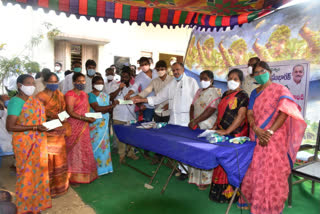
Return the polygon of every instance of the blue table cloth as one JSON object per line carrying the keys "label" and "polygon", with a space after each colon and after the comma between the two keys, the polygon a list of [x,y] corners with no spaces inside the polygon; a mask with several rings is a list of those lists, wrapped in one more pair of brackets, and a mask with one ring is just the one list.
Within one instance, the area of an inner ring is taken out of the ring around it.
{"label": "blue table cloth", "polygon": [[202,169],[209,170],[221,165],[227,174],[229,183],[234,186],[239,187],[246,172],[251,162],[255,145],[257,143],[248,141],[243,144],[233,144],[226,142],[215,144],[208,143],[205,138],[200,138],[196,137],[204,130],[191,130],[187,127],[183,127],[174,125],[168,125],[160,129],[140,129],[135,125],[126,126],[124,125],[114,125],[114,129],[119,140],[124,143],[160,154],[176,160],[190,166]]}

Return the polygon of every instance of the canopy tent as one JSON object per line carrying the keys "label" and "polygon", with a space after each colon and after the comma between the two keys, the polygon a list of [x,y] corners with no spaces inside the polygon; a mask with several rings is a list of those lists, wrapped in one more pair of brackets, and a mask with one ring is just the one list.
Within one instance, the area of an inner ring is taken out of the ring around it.
{"label": "canopy tent", "polygon": [[273,11],[277,8],[291,1],[291,0],[202,0],[105,0],[17,0],[1,0],[5,3],[9,2],[18,3],[24,7],[29,5],[35,8],[43,8],[48,11],[53,9],[57,13],[63,12],[69,15],[73,14],[78,17],[84,16],[89,19],[93,17],[97,20],[102,17],[106,22],[109,18],[114,22],[121,19],[121,22],[129,21],[130,24],[135,22],[139,25],[142,23],[164,26],[168,26],[179,27],[183,26],[196,27],[202,29],[218,30],[222,27],[231,27],[250,22],[260,17]]}

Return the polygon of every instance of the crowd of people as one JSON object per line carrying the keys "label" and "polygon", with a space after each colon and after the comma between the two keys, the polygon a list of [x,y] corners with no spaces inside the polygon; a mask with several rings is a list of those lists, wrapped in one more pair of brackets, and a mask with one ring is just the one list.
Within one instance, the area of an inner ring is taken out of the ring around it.
{"label": "crowd of people", "polygon": [[[115,68],[106,68],[104,76],[96,72],[96,62],[87,59],[85,75],[81,71],[82,63],[73,61],[71,70],[62,75],[60,62],[55,64],[55,73],[45,68],[41,73],[41,77],[35,80],[31,75],[25,74],[19,76],[16,81],[18,94],[10,99],[1,95],[0,110],[1,119],[7,117],[5,124],[7,131],[12,132],[12,144],[9,135],[6,139],[7,144],[12,145],[15,157],[17,178],[16,187],[16,204],[18,213],[37,213],[51,207],[51,198],[63,195],[68,191],[69,185],[77,185],[94,181],[99,176],[113,172],[111,151],[116,149],[121,163],[125,163],[126,158],[139,159],[135,148],[119,141],[113,130],[113,124],[125,124],[131,121],[150,121],[161,122],[188,127],[192,130],[197,129],[213,129],[220,135],[226,135],[234,137],[250,136],[251,140],[257,142],[251,164],[244,178],[241,189],[251,206],[251,213],[260,214],[278,214],[282,212],[288,191],[287,180],[306,127],[298,105],[292,95],[286,87],[272,82],[270,77],[272,72],[267,63],[256,57],[249,60],[248,65],[249,76],[245,77],[241,70],[235,69],[228,72],[227,79],[228,90],[221,94],[221,89],[214,87],[214,75],[212,71],[206,70],[200,73],[200,88],[197,80],[185,74],[183,64],[177,61],[170,66],[173,75],[169,75],[168,67],[165,61],[158,61],[153,70],[150,59],[142,56],[139,61],[139,68],[142,72],[136,75],[135,67],[124,66],[120,71],[121,81],[115,80]],[[209,199],[220,203],[229,202],[234,192],[234,187],[228,183],[227,175],[221,165],[212,170],[203,170],[185,165],[179,165],[179,170],[176,175],[179,180],[187,180],[192,184],[196,184],[201,191],[210,187]],[[57,115],[65,111],[71,116],[62,121],[62,126],[49,131],[42,123],[60,118]],[[152,158],[151,164],[158,164],[162,155],[144,151],[144,155]],[[86,117],[87,112],[101,112],[102,118]],[[238,206],[244,209],[248,206],[240,196]],[[125,100],[132,100],[134,104],[121,104]]]}

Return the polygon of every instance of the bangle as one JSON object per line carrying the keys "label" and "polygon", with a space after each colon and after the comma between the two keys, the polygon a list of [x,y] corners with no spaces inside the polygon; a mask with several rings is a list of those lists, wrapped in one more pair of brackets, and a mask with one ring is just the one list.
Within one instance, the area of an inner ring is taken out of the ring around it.
{"label": "bangle", "polygon": [[82,116],[81,115],[79,119],[82,120]]}

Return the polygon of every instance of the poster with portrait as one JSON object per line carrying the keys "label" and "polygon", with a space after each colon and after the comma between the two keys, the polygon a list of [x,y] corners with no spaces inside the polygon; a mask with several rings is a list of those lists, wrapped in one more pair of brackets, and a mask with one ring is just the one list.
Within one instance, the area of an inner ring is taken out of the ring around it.
{"label": "poster with portrait", "polygon": [[[284,61],[272,62],[268,63],[272,71],[271,78],[272,78],[272,82],[281,84],[287,87],[290,91],[294,97],[297,103],[301,107],[301,111],[304,117],[306,116],[307,105],[307,101],[309,86],[310,66],[308,61],[302,60],[288,60]],[[245,76],[248,75],[247,69],[248,65],[242,65],[238,66],[229,67],[229,71],[235,68],[242,70]]]}

